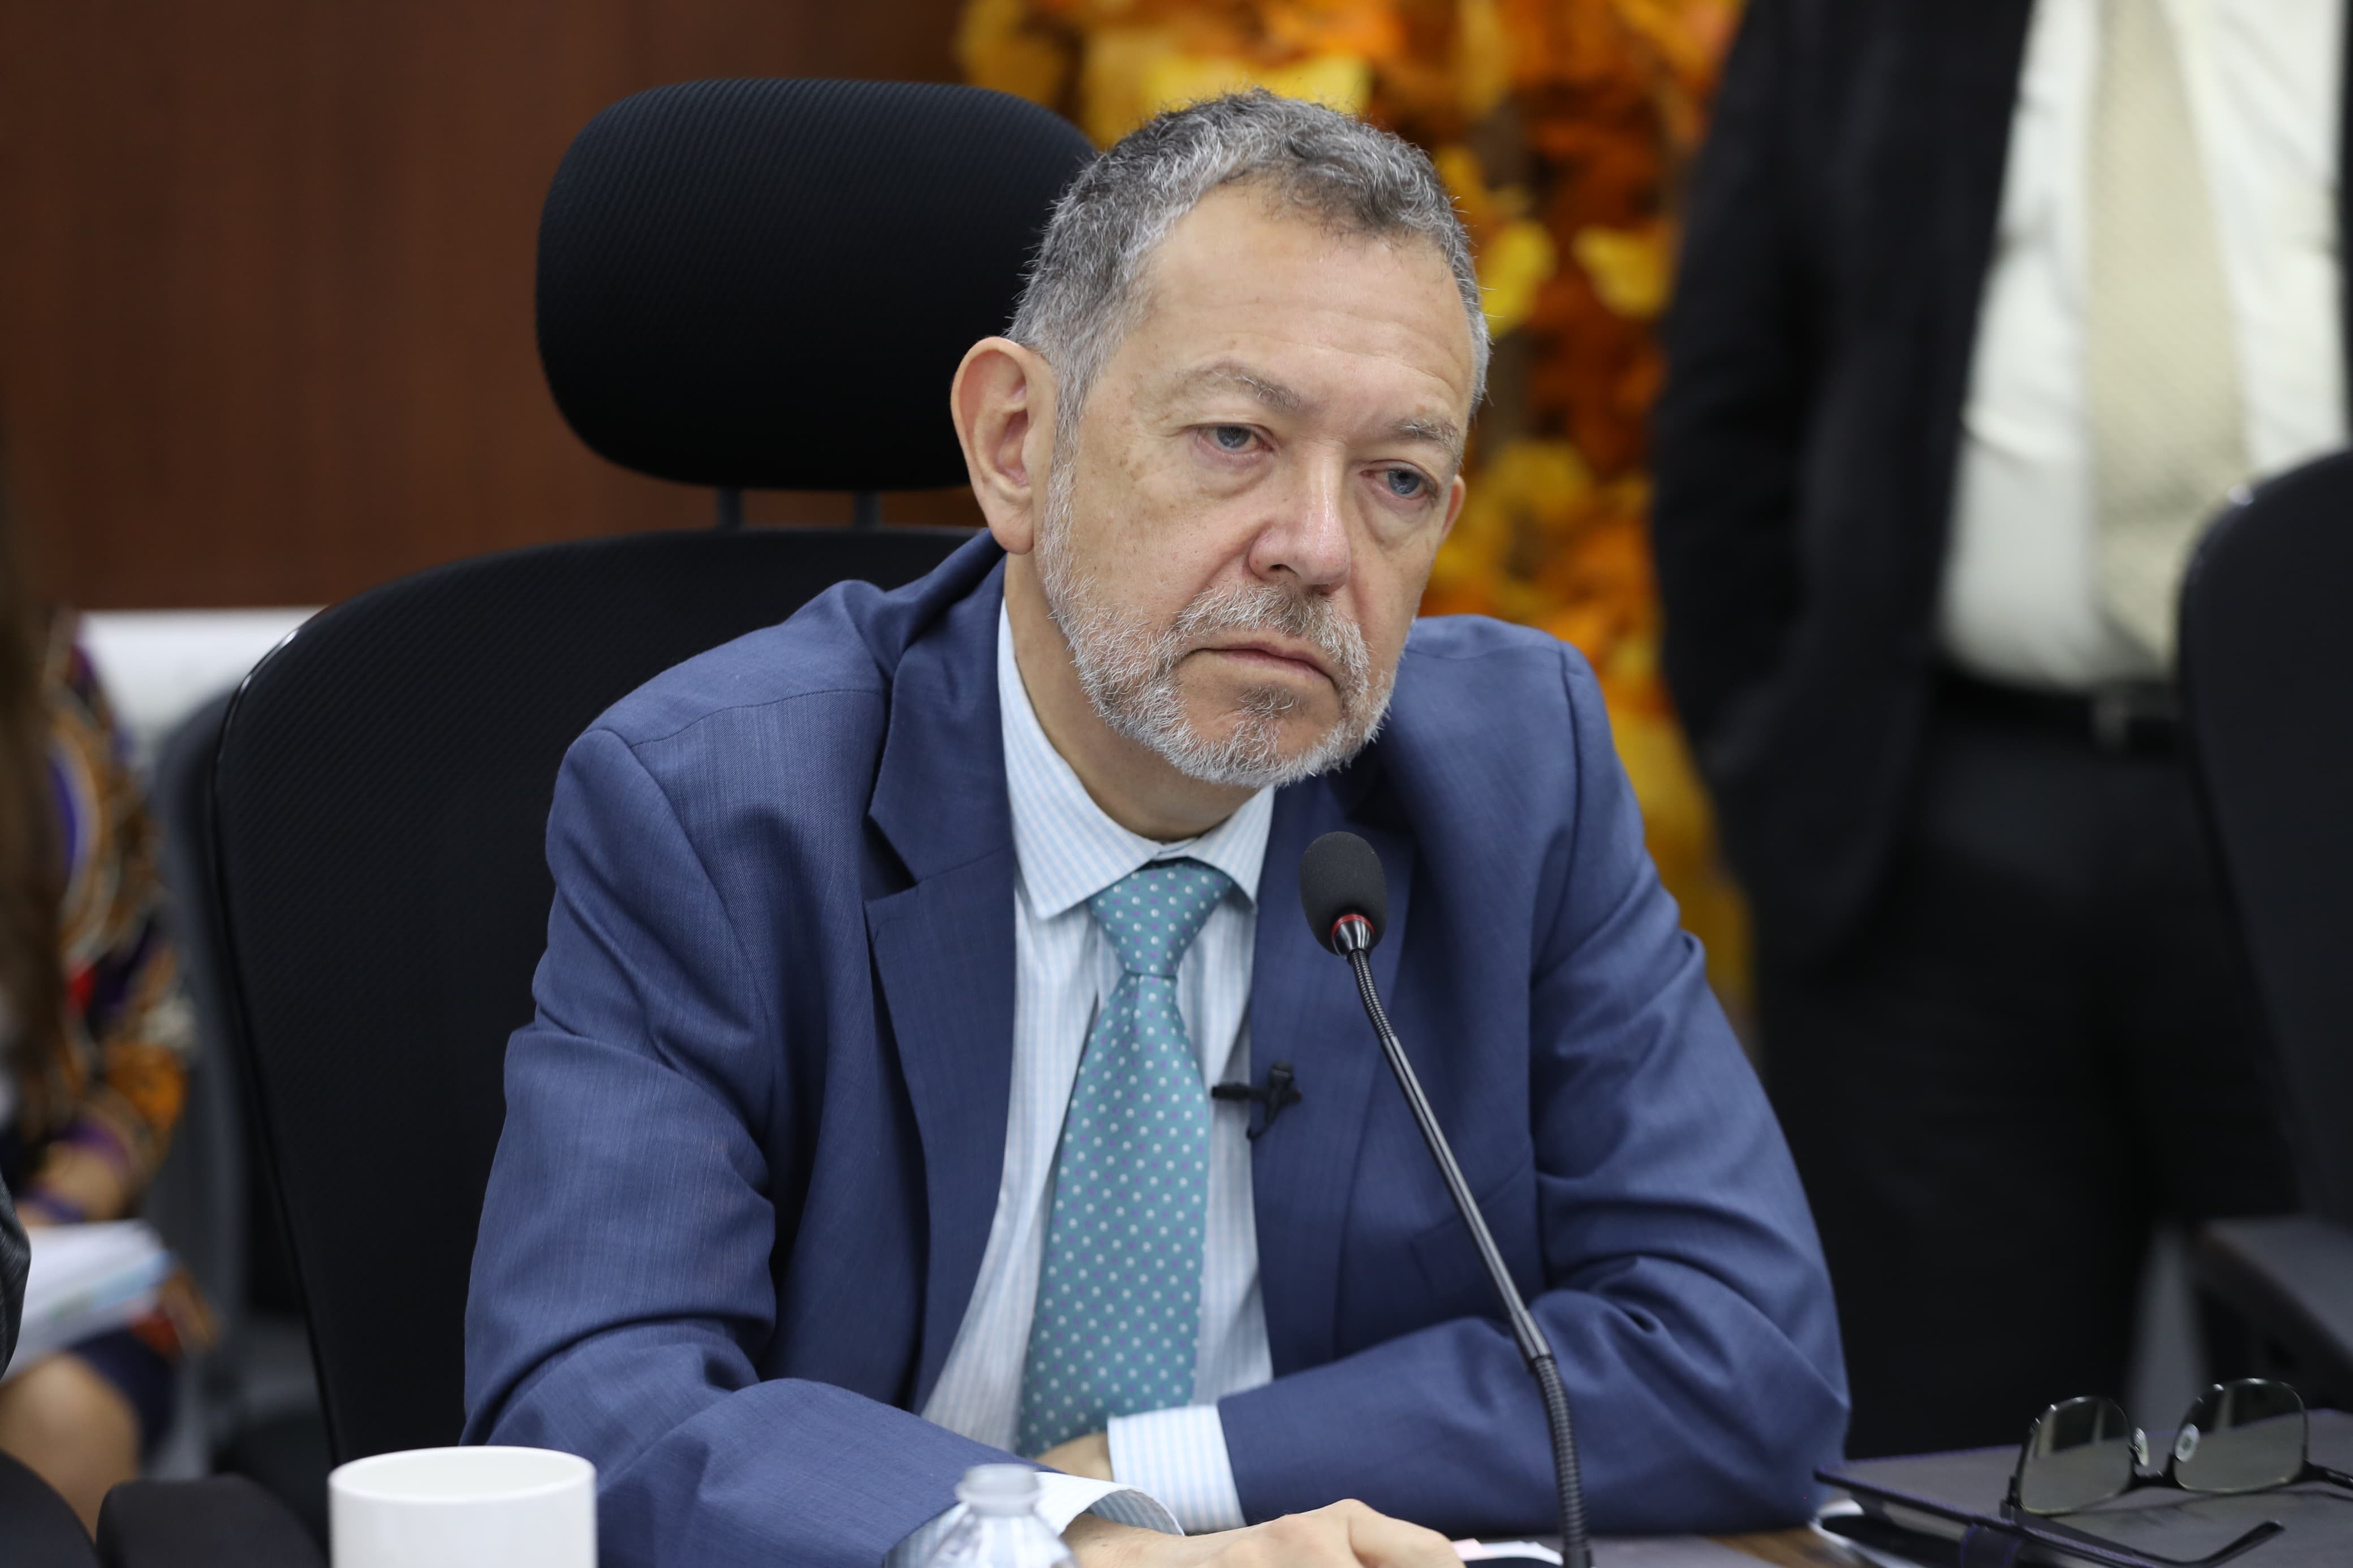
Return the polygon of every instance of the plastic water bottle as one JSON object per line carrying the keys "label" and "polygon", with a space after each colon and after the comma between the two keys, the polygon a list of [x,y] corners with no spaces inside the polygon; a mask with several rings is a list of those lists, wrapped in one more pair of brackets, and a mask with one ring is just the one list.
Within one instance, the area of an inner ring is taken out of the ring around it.
{"label": "plastic water bottle", "polygon": [[1076,1568],[1073,1557],[1053,1528],[1037,1510],[1040,1492],[1037,1470],[1019,1465],[987,1465],[969,1468],[955,1492],[965,1510],[928,1561],[927,1568]]}

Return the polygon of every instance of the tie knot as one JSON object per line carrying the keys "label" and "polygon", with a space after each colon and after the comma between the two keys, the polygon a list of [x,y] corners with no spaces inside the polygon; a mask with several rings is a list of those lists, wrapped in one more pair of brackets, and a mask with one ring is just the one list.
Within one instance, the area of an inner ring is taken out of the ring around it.
{"label": "tie knot", "polygon": [[1099,924],[1115,946],[1125,973],[1173,979],[1178,963],[1232,881],[1222,872],[1191,858],[1147,864],[1087,900]]}

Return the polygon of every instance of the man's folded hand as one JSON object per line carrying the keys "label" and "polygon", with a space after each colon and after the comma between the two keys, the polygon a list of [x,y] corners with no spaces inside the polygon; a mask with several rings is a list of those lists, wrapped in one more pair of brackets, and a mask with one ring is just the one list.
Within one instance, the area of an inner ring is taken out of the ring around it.
{"label": "man's folded hand", "polygon": [[1460,1559],[1448,1539],[1438,1532],[1385,1516],[1356,1500],[1345,1500],[1317,1510],[1234,1531],[1182,1537],[1117,1524],[1088,1513],[1074,1521],[1063,1537],[1083,1568],[1460,1568]]}
{"label": "man's folded hand", "polygon": [[1070,1440],[1039,1456],[1038,1462],[1072,1476],[1107,1481],[1114,1479],[1107,1433],[1096,1432]]}

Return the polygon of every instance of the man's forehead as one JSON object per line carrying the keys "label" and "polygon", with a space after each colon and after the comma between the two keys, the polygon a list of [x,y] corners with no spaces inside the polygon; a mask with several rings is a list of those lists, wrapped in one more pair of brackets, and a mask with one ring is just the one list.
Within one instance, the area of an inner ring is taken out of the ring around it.
{"label": "man's forehead", "polygon": [[1213,190],[1180,218],[1147,259],[1138,279],[1133,321],[1169,323],[1172,310],[1190,330],[1200,330],[1205,310],[1222,326],[1240,314],[1282,331],[1320,315],[1356,319],[1346,335],[1369,332],[1384,350],[1446,383],[1475,370],[1472,317],[1442,247],[1428,236],[1357,233],[1275,198],[1247,182]]}

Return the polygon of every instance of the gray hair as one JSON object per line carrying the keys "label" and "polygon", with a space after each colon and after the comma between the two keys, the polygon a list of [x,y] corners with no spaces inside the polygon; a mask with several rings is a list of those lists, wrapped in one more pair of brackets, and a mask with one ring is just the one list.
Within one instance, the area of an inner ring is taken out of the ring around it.
{"label": "gray hair", "polygon": [[1155,252],[1178,221],[1209,193],[1226,184],[1247,184],[1261,188],[1271,200],[1341,233],[1377,239],[1418,238],[1435,246],[1449,264],[1469,320],[1474,352],[1473,406],[1483,395],[1490,347],[1482,299],[1464,228],[1442,181],[1424,153],[1401,139],[1333,109],[1252,89],[1162,113],[1124,138],[1086,168],[1056,205],[1008,334],[1044,357],[1058,375],[1058,445],[1067,448],[1092,384],[1143,309],[1143,277]]}

